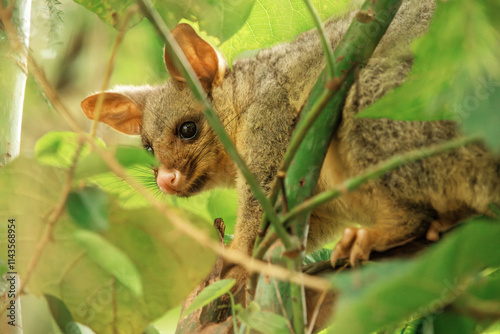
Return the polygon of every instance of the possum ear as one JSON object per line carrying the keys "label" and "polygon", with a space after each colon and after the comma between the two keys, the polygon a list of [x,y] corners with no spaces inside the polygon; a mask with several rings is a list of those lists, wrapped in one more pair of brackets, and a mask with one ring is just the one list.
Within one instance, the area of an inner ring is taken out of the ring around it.
{"label": "possum ear", "polygon": [[[221,83],[228,66],[223,56],[216,51],[209,43],[202,39],[190,25],[185,23],[181,23],[171,32],[176,40],[194,71],[207,92],[211,90],[212,86]],[[165,64],[170,75],[176,80],[182,82],[186,81],[179,69],[177,69],[172,58],[165,48],[164,53]]]}
{"label": "possum ear", "polygon": [[139,105],[137,104],[128,97],[122,94],[114,92],[105,92],[92,95],[86,98],[81,102],[81,106],[84,113],[89,119],[95,119],[95,115],[97,102],[100,96],[104,99],[99,117],[99,121],[107,124],[118,131],[130,135],[140,135],[142,128],[142,118],[143,112]]}

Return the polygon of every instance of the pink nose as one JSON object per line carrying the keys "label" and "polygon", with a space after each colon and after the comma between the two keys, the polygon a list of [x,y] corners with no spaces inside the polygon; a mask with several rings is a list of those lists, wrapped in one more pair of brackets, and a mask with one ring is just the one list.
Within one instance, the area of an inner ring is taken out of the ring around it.
{"label": "pink nose", "polygon": [[158,186],[160,190],[168,194],[173,195],[177,193],[179,187],[180,181],[180,172],[177,170],[168,170],[162,166],[158,169],[158,173],[156,181]]}

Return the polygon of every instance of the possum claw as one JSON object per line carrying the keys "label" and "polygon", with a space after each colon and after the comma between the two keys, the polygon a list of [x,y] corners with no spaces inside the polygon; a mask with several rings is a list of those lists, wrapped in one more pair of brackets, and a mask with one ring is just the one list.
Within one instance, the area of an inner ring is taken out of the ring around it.
{"label": "possum claw", "polygon": [[368,260],[372,249],[370,231],[367,229],[362,229],[351,227],[350,228],[346,228],[340,240],[334,249],[331,255],[330,260],[332,267],[334,267],[338,259],[343,258],[349,258],[350,265],[354,267],[359,261]]}

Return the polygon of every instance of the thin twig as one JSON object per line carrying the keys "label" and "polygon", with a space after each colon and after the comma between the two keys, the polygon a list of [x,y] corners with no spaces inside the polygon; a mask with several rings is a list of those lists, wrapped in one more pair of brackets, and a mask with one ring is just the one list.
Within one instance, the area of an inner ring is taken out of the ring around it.
{"label": "thin twig", "polygon": [[327,293],[327,291],[323,291],[320,296],[320,297],[317,302],[311,318],[311,321],[308,327],[307,334],[312,334],[314,328],[314,324],[315,324],[320,310]]}
{"label": "thin twig", "polygon": [[283,300],[280,293],[278,283],[276,279],[274,279],[272,280],[276,293],[276,294],[281,311],[283,316],[286,320],[287,326],[290,332],[291,333],[295,333],[295,332],[288,316],[286,310],[284,306]]}
{"label": "thin twig", "polygon": [[326,61],[327,65],[327,70],[328,78],[333,78],[334,76],[335,63],[334,60],[333,50],[326,32],[319,16],[314,6],[310,0],[303,0],[315,24],[319,34],[325,54]]}
{"label": "thin twig", "polygon": [[237,333],[238,327],[237,328],[236,313],[235,308],[236,304],[235,303],[233,294],[229,291],[228,293],[230,298],[231,304],[231,308],[233,327],[233,333]]}
{"label": "thin twig", "polygon": [[277,240],[278,240],[278,237],[274,231],[269,231],[266,235],[264,239],[259,244],[259,245],[254,248],[253,257],[257,259],[263,259],[264,256],[266,252],[273,243]]}
{"label": "thin twig", "polygon": [[284,218],[286,224],[294,218],[323,204],[341,195],[355,190],[368,181],[375,179],[387,173],[405,165],[411,163],[454,149],[476,142],[481,139],[477,136],[470,136],[468,137],[462,137],[426,148],[420,149],[403,154],[395,156],[371,168],[363,174],[359,176],[351,178],[345,181],[340,185],[331,190],[319,194],[303,202],[291,210]]}
{"label": "thin twig", "polygon": [[[289,286],[291,299],[292,315],[293,325],[295,333],[304,333],[307,325],[307,310],[304,287],[302,284],[292,283]],[[293,259],[287,259],[288,270],[298,271],[301,270],[302,262],[302,256],[298,256]]]}
{"label": "thin twig", "polygon": [[[128,23],[133,14],[138,10],[137,6],[133,4],[126,12],[120,26],[119,31],[116,38],[113,46],[111,55],[109,58],[104,76],[103,82],[101,86],[101,91],[103,92],[107,90],[112,73],[113,72],[117,54],[126,32]],[[95,137],[104,101],[105,95],[103,94],[99,94],[96,103],[94,116],[91,127],[90,134],[91,137]]]}
{"label": "thin twig", "polygon": [[277,176],[277,181],[279,184],[280,185],[283,202],[283,205],[282,214],[287,213],[288,213],[289,209],[288,200],[285,185],[285,181],[286,173],[283,173],[279,172]]}
{"label": "thin twig", "polygon": [[22,294],[25,288],[29,282],[32,274],[39,262],[39,260],[47,244],[52,238],[52,233],[60,216],[64,210],[68,196],[71,190],[74,176],[74,172],[81,152],[85,141],[80,138],[77,148],[67,175],[61,195],[59,200],[49,216],[47,226],[45,231],[41,238],[36,245],[33,257],[31,258],[19,289],[19,293]]}
{"label": "thin twig", "polygon": [[251,172],[229,137],[222,123],[213,109],[205,94],[201,84],[176,41],[156,10],[153,6],[150,0],[139,0],[138,2],[145,15],[153,25],[162,39],[164,40],[167,51],[174,57],[174,61],[181,65],[180,68],[187,83],[196,99],[200,101],[205,107],[204,112],[208,121],[224,146],[227,152],[236,164],[252,190],[255,197],[262,207],[266,215],[282,240],[287,249],[295,249],[297,247],[284,228],[280,219],[256,178]]}

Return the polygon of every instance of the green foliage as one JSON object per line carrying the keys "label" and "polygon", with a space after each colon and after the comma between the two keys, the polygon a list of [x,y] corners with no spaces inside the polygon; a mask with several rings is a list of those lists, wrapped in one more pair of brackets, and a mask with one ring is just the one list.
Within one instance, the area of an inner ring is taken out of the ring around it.
{"label": "green foliage", "polygon": [[[215,260],[215,255],[194,244],[186,237],[175,232],[164,216],[151,208],[127,210],[111,201],[107,209],[110,227],[99,234],[79,229],[64,211],[55,224],[49,240],[40,251],[37,247],[47,230],[49,219],[61,196],[65,171],[52,167],[39,165],[36,161],[24,158],[19,158],[0,170],[0,214],[3,221],[14,218],[17,224],[16,233],[20,237],[16,239],[16,247],[23,252],[16,260],[16,269],[21,277],[26,277],[29,268],[35,269],[30,273],[28,288],[34,294],[49,294],[61,300],[67,307],[76,321],[83,323],[99,333],[111,333],[114,329],[108,325],[114,323],[119,333],[135,333],[143,331],[147,324],[157,318],[169,308],[176,306],[210,270]],[[215,237],[215,233],[208,223],[189,213],[182,216]],[[7,239],[0,239],[1,258],[6,259]],[[6,224],[1,224],[0,235],[6,235]],[[36,254],[40,256],[34,267],[30,263]],[[120,305],[115,311],[111,305]]]}
{"label": "green foliage", "polygon": [[[166,1],[158,1],[154,4],[171,30],[182,18],[197,23],[199,29],[214,37],[221,43],[220,47],[230,64],[235,57],[244,51],[264,48],[283,41],[289,41],[298,34],[314,27],[314,24],[303,1],[299,0],[290,1],[284,0],[265,0],[261,1],[245,0],[236,1],[230,0],[217,1],[203,0],[198,0],[187,3],[171,0]],[[126,10],[133,2],[83,0],[74,0],[78,3],[95,13],[105,22],[116,27],[124,15]],[[312,0],[322,20],[334,15],[338,15],[348,7],[349,0],[330,0],[324,1]]]}
{"label": "green foliage", "polygon": [[484,277],[480,274],[485,267],[500,267],[500,251],[497,246],[497,241],[500,234],[500,222],[483,218],[468,222],[427,251],[424,255],[412,261],[401,260],[369,265],[356,272],[339,274],[332,278],[333,284],[341,291],[334,322],[327,333],[370,333],[396,324],[402,320],[424,316],[440,310],[452,303],[460,296],[469,296],[469,289],[475,290],[477,285],[492,282],[486,294],[488,299],[500,300],[499,288],[492,288],[497,277]]}
{"label": "green foliage", "polygon": [[142,284],[138,270],[125,253],[124,253],[99,235],[89,231],[81,230],[76,230],[73,235],[74,239],[82,246],[91,260],[106,272],[112,275],[122,284],[127,288],[137,297],[141,297],[143,293],[143,289]]}
{"label": "green foliage", "polygon": [[[74,320],[83,323],[99,333],[124,333],[155,332],[155,328],[147,325],[169,309],[178,305],[211,269],[216,256],[172,228],[167,219],[152,208],[130,186],[110,172],[103,160],[84,145],[76,169],[76,181],[66,203],[66,209],[54,224],[54,229],[31,273],[27,288],[32,294],[45,295],[58,326],[64,331]],[[491,324],[470,318],[467,313],[499,318],[500,309],[499,252],[495,245],[500,234],[499,222],[480,219],[462,227],[417,259],[376,264],[331,278],[334,286],[339,289],[336,316],[330,333],[364,333],[394,327],[408,321],[401,333],[421,332],[423,326],[432,326],[435,332],[470,333]],[[499,148],[498,134],[500,95],[499,33],[500,7],[497,0],[456,0],[439,2],[437,13],[429,33],[415,44],[415,66],[407,83],[367,110],[365,116],[417,120],[458,119],[466,133],[481,133],[492,147]],[[50,132],[35,145],[35,160],[20,158],[0,171],[0,216],[2,221],[13,218],[18,222],[17,239],[19,254],[15,267],[22,277],[26,276],[32,259],[39,255],[37,247],[45,234],[54,208],[60,201],[67,170],[71,164],[78,145],[78,135],[70,132]],[[157,7],[171,28],[181,19],[190,20],[212,36],[230,62],[238,55],[255,54],[254,50],[292,39],[297,34],[313,27],[313,22],[301,0],[221,1],[197,0],[187,3],[170,0],[157,2]],[[210,233],[213,218],[223,217],[229,234],[233,233],[237,204],[234,190],[210,192],[192,199],[178,199],[160,194],[163,201],[178,209],[180,215]],[[110,150],[119,163],[146,187],[157,189],[150,166],[158,163],[142,149],[119,146]],[[238,317],[245,326],[268,333],[288,333],[286,318],[263,310],[253,302],[247,309],[238,308]],[[75,0],[114,27],[118,27],[127,9],[134,1],[112,1]],[[349,5],[347,0],[315,0],[314,4],[323,19],[340,13]],[[222,281],[221,286],[209,287],[196,308],[230,290],[232,282]],[[135,54],[131,59],[123,60],[123,73],[142,70],[143,66]],[[322,250],[306,257],[305,263],[329,259],[330,251]],[[6,238],[0,238],[0,259],[6,259]],[[138,36],[143,40],[130,43],[136,49],[146,48],[143,42],[154,38]],[[5,263],[0,261],[0,275],[7,270]],[[131,26],[140,20],[140,14],[132,17]],[[0,224],[0,235],[6,235],[5,224]],[[0,278],[0,292],[6,288]],[[145,54],[154,49],[149,43]],[[160,51],[155,63],[161,64]],[[110,42],[103,38],[100,46]],[[91,66],[79,64],[85,70]]]}
{"label": "green foliage", "polygon": [[315,263],[321,261],[329,260],[332,250],[330,249],[323,248],[310,253],[306,254],[304,258],[304,265]]}
{"label": "green foliage", "polygon": [[[35,158],[43,164],[59,167],[69,168],[73,160],[79,141],[78,134],[71,132],[55,132],[55,131],[46,134],[38,140],[35,146],[34,153]],[[79,156],[84,157],[89,153],[89,149],[88,145],[84,145]],[[101,145],[104,145],[101,140]]]}
{"label": "green foliage", "polygon": [[[241,0],[237,1],[229,0],[214,1],[208,0],[203,0],[191,1],[187,3],[174,0],[165,0],[161,1],[156,1],[156,6],[162,17],[168,26],[172,29],[183,18],[193,21],[197,21],[200,29],[217,38],[221,41],[225,41],[241,28],[246,21],[254,3],[254,0]],[[88,0],[75,0],[75,1],[98,15],[104,22],[117,28],[119,28],[127,10],[135,1],[124,1],[108,0],[104,1]],[[140,18],[137,16],[131,21],[132,25],[138,22]]]}
{"label": "green foliage", "polygon": [[241,306],[237,307],[238,318],[244,324],[250,328],[267,334],[286,334],[290,333],[288,329],[287,322],[283,316],[269,312],[261,311],[259,306],[253,301],[246,309],[242,309]]}
{"label": "green foliage", "polygon": [[182,317],[198,309],[207,305],[211,302],[223,295],[229,292],[236,282],[234,279],[225,279],[213,283],[205,288],[201,292],[183,313]]}
{"label": "green foliage", "polygon": [[67,204],[67,208],[68,212],[75,222],[81,227],[89,230],[93,230],[97,231],[102,230],[106,230],[109,226],[108,216],[107,212],[108,196],[105,192],[95,187],[86,187],[84,188],[73,191],[68,195]]}
{"label": "green foliage", "polygon": [[[131,167],[135,165],[157,166],[158,164],[154,156],[143,149],[135,147],[129,147],[119,146],[111,150],[116,160],[124,167]],[[104,161],[98,153],[92,152],[79,163],[75,171],[75,176],[77,179],[84,178],[88,178],[96,175],[105,173],[110,171],[109,165]]]}
{"label": "green foliage", "polygon": [[[299,0],[290,1],[288,0],[264,0],[256,2],[245,24],[235,35],[220,46],[222,51],[230,63],[238,55],[244,51],[265,48],[277,43],[290,40],[300,33],[313,28],[314,23],[303,1]],[[322,20],[335,15],[340,15],[348,6],[349,1],[343,0],[328,0],[324,1],[314,0],[312,2]]]}
{"label": "green foliage", "polygon": [[81,330],[80,329],[73,319],[70,312],[66,306],[63,301],[62,301],[56,297],[49,295],[45,295],[45,298],[49,306],[50,311],[56,323],[60,330],[64,333],[81,334]]}
{"label": "green foliage", "polygon": [[[106,23],[116,28],[120,28],[120,26],[124,18],[126,12],[132,4],[136,2],[133,0],[127,0],[123,1],[119,0],[109,0],[105,1],[95,0],[75,0],[75,2],[83,6],[90,11],[95,13]],[[137,17],[129,23],[132,25],[138,22],[141,18]]]}
{"label": "green foliage", "polygon": [[500,51],[500,28],[498,24],[500,5],[497,1],[489,0],[456,0],[458,1],[439,2],[434,19],[428,33],[414,44],[415,62],[411,73],[404,85],[362,112],[360,116],[371,117],[385,117],[402,120],[423,120],[427,121],[447,119],[460,121],[466,134],[480,134],[492,148],[500,149],[498,138],[498,127],[500,116],[497,111],[500,100],[500,65],[498,58]]}

